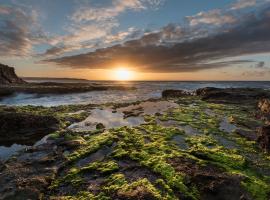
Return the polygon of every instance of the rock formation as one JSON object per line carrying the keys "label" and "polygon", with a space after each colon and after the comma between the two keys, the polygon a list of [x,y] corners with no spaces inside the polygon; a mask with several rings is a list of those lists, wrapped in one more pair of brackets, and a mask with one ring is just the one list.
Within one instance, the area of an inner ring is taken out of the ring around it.
{"label": "rock formation", "polygon": [[0,84],[21,84],[26,82],[20,78],[16,75],[15,70],[13,67],[10,67],[6,65],[4,65],[0,63]]}

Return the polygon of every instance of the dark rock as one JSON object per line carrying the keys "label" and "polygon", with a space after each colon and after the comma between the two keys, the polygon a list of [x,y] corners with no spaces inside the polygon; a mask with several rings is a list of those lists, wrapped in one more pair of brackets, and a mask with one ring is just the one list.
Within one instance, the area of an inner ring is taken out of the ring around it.
{"label": "dark rock", "polygon": [[38,140],[44,136],[52,132],[57,130],[59,122],[55,117],[51,116],[44,116],[31,114],[27,113],[5,112],[0,112],[0,143],[6,145],[10,145],[14,143],[30,145],[34,144]]}
{"label": "dark rock", "polygon": [[29,199],[43,199],[44,193],[56,175],[60,167],[63,160],[62,154],[56,154],[52,152],[52,146],[49,146],[45,149],[41,150],[37,149],[30,153],[26,153],[19,155],[17,159],[13,159],[6,162],[4,168],[0,168],[0,199],[10,199],[14,200]]}
{"label": "dark rock", "polygon": [[216,103],[232,103],[236,104],[243,103],[255,103],[258,99],[268,97],[270,97],[270,92],[262,89],[254,88],[219,88],[208,87],[204,88],[198,89],[195,92],[196,95],[200,96],[203,100]]}
{"label": "dark rock", "polygon": [[13,67],[10,67],[6,65],[0,64],[0,84],[19,84],[26,83],[26,82],[17,76]]}
{"label": "dark rock", "polygon": [[162,97],[165,98],[174,98],[186,96],[191,94],[190,93],[186,91],[182,90],[164,90],[162,93]]}
{"label": "dark rock", "polygon": [[237,134],[243,137],[244,137],[249,140],[254,141],[257,139],[256,131],[250,130],[240,129],[236,129],[235,132]]}
{"label": "dark rock", "polygon": [[0,82],[0,97],[4,97],[9,96],[15,93],[20,93],[37,94],[40,96],[54,95],[61,94],[65,94],[80,93],[92,91],[96,91],[115,90],[130,90],[135,88],[127,86],[107,85],[97,85],[89,83],[57,83],[51,82],[49,83],[38,83],[16,84],[1,84]]}
{"label": "dark rock", "polygon": [[98,123],[96,126],[96,129],[105,129],[105,127],[102,123]]}
{"label": "dark rock", "polygon": [[258,129],[257,136],[257,140],[260,146],[264,151],[269,152],[270,152],[270,125],[266,125]]}
{"label": "dark rock", "polygon": [[209,93],[214,91],[218,91],[220,89],[218,88],[210,87],[206,87],[204,88],[200,88],[195,91],[195,94],[198,96],[203,96]]}
{"label": "dark rock", "polygon": [[178,172],[187,174],[186,181],[186,185],[191,187],[194,183],[199,191],[201,195],[201,199],[210,200],[221,199],[226,200],[239,199],[243,198],[244,199],[251,199],[248,193],[243,189],[241,185],[242,177],[235,175],[230,175],[225,172],[217,167],[211,164],[207,165],[202,165],[198,164],[195,160],[192,160],[188,158],[176,157],[177,158],[172,158],[167,161],[174,167],[174,169]]}
{"label": "dark rock", "polygon": [[84,144],[85,142],[84,140],[76,139],[74,140],[68,140],[64,141],[58,145],[64,146],[68,149],[70,149],[78,147]]}

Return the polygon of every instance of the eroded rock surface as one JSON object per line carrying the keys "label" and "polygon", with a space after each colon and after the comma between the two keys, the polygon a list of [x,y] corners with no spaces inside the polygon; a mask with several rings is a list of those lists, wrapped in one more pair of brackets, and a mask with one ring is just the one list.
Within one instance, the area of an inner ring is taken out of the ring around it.
{"label": "eroded rock surface", "polygon": [[0,114],[0,144],[8,145],[13,143],[33,145],[37,140],[50,133],[57,130],[59,123],[57,119],[52,116],[46,115],[43,116],[34,114],[27,113],[23,113],[9,112],[2,111]]}

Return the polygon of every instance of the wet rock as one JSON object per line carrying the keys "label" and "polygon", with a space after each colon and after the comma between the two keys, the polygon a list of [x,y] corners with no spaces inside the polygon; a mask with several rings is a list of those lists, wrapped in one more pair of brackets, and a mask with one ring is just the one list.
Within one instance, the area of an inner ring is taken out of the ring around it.
{"label": "wet rock", "polygon": [[33,149],[32,152],[26,153],[19,155],[17,159],[13,159],[6,162],[3,168],[0,168],[0,199],[42,199],[44,193],[47,189],[60,167],[60,163],[63,162],[62,155],[53,153],[50,146],[38,149]]}
{"label": "wet rock", "polygon": [[252,141],[256,141],[257,137],[256,132],[252,130],[237,129],[236,128],[235,133],[241,136],[246,138],[247,139]]}
{"label": "wet rock", "polygon": [[186,96],[191,94],[190,93],[186,91],[182,90],[164,90],[162,93],[162,97],[165,98],[174,98]]}
{"label": "wet rock", "polygon": [[260,146],[264,151],[269,152],[270,152],[270,125],[266,125],[258,129],[257,136],[257,140]]}
{"label": "wet rock", "polygon": [[201,97],[202,99],[203,100],[216,103],[232,103],[236,104],[243,103],[255,103],[258,99],[268,97],[270,97],[270,92],[262,89],[254,88],[219,88],[208,87],[204,88],[196,89],[195,93],[196,95]]}
{"label": "wet rock", "polygon": [[229,175],[220,169],[213,165],[209,164],[204,166],[200,165],[194,160],[188,158],[176,157],[177,158],[172,158],[167,161],[174,167],[177,172],[181,172],[187,174],[188,176],[186,180],[186,184],[187,186],[195,184],[199,191],[201,195],[201,199],[210,200],[220,199],[225,200],[251,199],[249,195],[241,186],[242,177],[235,175]]}
{"label": "wet rock", "polygon": [[105,127],[102,123],[98,123],[96,126],[96,129],[105,129]]}
{"label": "wet rock", "polygon": [[69,149],[71,148],[75,148],[80,146],[84,144],[86,142],[83,140],[78,139],[74,140],[70,140],[64,141],[61,143],[59,144],[62,146],[64,146]]}
{"label": "wet rock", "polygon": [[162,177],[158,174],[153,172],[147,168],[143,166],[141,166],[141,164],[135,161],[128,159],[123,159],[118,161],[118,164],[121,170],[119,171],[124,174],[126,179],[130,182],[137,181],[138,179],[147,178],[150,182],[154,183],[158,178],[160,178]]}
{"label": "wet rock", "polygon": [[59,123],[57,119],[52,116],[44,116],[27,113],[5,112],[0,112],[0,144],[8,145],[14,143],[30,145],[34,144],[38,140],[50,133],[58,129]]}

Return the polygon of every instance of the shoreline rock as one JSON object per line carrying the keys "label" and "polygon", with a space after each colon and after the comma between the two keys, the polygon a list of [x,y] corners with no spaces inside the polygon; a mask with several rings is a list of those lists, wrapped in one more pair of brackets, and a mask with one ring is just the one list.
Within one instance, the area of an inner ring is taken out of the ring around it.
{"label": "shoreline rock", "polygon": [[192,94],[188,92],[183,90],[164,90],[162,93],[162,97],[165,98],[175,98],[179,97],[188,96]]}
{"label": "shoreline rock", "polygon": [[22,79],[20,78],[16,75],[15,70],[13,67],[9,67],[8,65],[4,65],[0,63],[0,84],[20,84],[27,83]]}
{"label": "shoreline rock", "polygon": [[40,139],[46,135],[55,131],[59,129],[59,123],[57,119],[52,116],[46,115],[42,116],[28,113],[4,112],[0,112],[0,144],[5,145],[10,145],[14,143],[28,145],[33,145],[36,141]]}
{"label": "shoreline rock", "polygon": [[201,97],[202,100],[211,102],[216,103],[230,103],[234,104],[243,103],[254,103],[260,99],[263,98],[269,98],[270,96],[270,92],[263,89],[255,88],[221,88],[207,87],[205,88],[201,88],[196,90],[195,93],[196,95]]}

